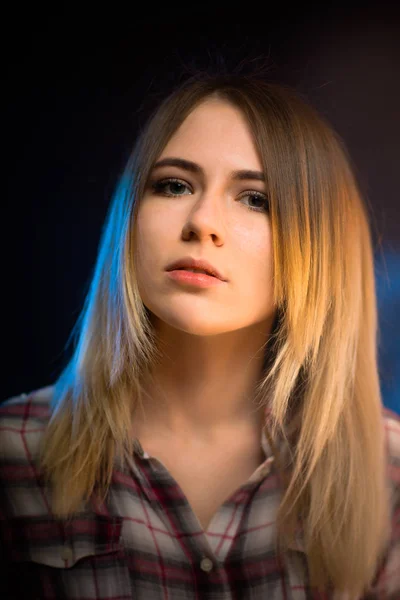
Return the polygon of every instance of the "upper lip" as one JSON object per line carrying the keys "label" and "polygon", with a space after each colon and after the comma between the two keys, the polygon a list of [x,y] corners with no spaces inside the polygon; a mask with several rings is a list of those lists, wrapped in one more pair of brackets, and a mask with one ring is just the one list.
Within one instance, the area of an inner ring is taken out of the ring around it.
{"label": "upper lip", "polygon": [[201,269],[205,271],[211,275],[216,277],[223,281],[227,281],[226,280],[223,275],[212,265],[205,260],[201,259],[197,259],[190,257],[185,257],[171,263],[166,267],[166,271],[171,271],[176,269],[185,268],[197,268]]}

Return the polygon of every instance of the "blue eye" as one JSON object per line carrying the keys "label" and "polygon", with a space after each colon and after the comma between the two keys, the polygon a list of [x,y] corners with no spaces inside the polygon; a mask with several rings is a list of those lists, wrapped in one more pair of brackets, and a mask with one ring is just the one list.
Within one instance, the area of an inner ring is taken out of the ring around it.
{"label": "blue eye", "polygon": [[[151,186],[154,193],[163,195],[169,197],[176,197],[184,195],[185,189],[189,189],[188,184],[181,180],[176,178],[167,178],[165,179],[152,182]],[[261,206],[256,207],[245,205],[248,210],[259,212],[269,212],[269,203],[266,195],[262,193],[254,191],[249,191],[241,194],[240,199],[245,198],[252,198],[261,203]],[[194,192],[190,191],[191,195]],[[170,191],[167,191],[168,187]]]}

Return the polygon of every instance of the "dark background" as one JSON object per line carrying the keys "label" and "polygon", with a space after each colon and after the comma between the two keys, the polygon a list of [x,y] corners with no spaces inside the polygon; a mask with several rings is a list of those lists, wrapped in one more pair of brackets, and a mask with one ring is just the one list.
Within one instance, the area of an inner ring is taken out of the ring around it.
{"label": "dark background", "polygon": [[139,128],[153,104],[191,69],[223,64],[230,69],[244,60],[268,64],[270,78],[296,87],[326,116],[347,143],[370,212],[376,256],[376,272],[381,334],[379,357],[384,404],[400,413],[400,230],[399,189],[400,159],[400,16],[396,3],[375,3],[353,6],[282,8],[281,14],[254,15],[250,23],[230,24],[223,13],[207,19],[187,15],[181,22],[145,19],[141,22],[122,14],[114,27],[112,22],[102,26],[78,26],[79,18],[68,23],[60,18],[25,16],[24,27],[10,25],[2,53],[4,170],[6,187],[2,225],[3,258],[3,346],[6,357],[1,399],[53,383],[66,359],[64,348],[80,310],[95,262],[102,224],[115,186]]}

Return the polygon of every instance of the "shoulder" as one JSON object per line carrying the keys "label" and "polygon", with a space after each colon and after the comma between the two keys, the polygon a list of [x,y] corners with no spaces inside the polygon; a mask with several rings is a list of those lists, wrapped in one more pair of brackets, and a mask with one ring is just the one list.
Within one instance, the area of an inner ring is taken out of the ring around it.
{"label": "shoulder", "polygon": [[384,407],[382,412],[383,418],[385,449],[387,476],[387,483],[391,492],[392,504],[392,514],[393,518],[397,524],[395,528],[398,539],[400,545],[400,531],[398,527],[400,524],[400,438],[400,415],[396,413],[392,410]]}
{"label": "shoulder", "polygon": [[391,510],[391,537],[388,549],[382,570],[378,579],[378,588],[384,590],[388,598],[400,598],[400,415],[389,409],[384,408],[383,412],[383,416],[385,431],[385,435],[387,462],[388,484],[391,491],[391,499],[392,503]]}
{"label": "shoulder", "polygon": [[54,386],[49,385],[35,390],[28,393],[23,393],[8,398],[0,403],[0,420],[6,419],[10,416],[22,416],[25,420],[30,417],[39,418],[42,416],[46,416],[46,411],[50,414],[50,404],[54,391]]}
{"label": "shoulder", "polygon": [[386,458],[388,485],[391,492],[391,535],[389,543],[382,562],[379,567],[374,581],[372,593],[368,594],[368,598],[400,598],[400,502],[400,415],[390,409],[383,407],[382,415],[383,419],[386,454]]}
{"label": "shoulder", "polygon": [[385,432],[385,438],[388,466],[389,478],[393,485],[397,488],[400,494],[400,415],[396,413],[392,410],[384,407],[382,412],[383,416],[383,421]]}
{"label": "shoulder", "polygon": [[45,429],[50,417],[51,411],[51,401],[54,390],[54,386],[48,386],[30,392],[29,394],[24,393],[8,398],[0,404],[0,460],[14,457],[18,459],[24,458],[29,450],[35,454],[41,435]]}
{"label": "shoulder", "polygon": [[20,418],[26,423],[31,419],[38,420],[47,420],[50,414],[50,405],[54,390],[54,386],[47,386],[35,390],[28,393],[24,393],[10,397],[0,403],[0,422],[6,421],[10,418],[14,420]]}
{"label": "shoulder", "polygon": [[45,429],[50,417],[51,411],[51,400],[53,396],[54,386],[48,386],[33,391],[27,394],[21,394],[8,398],[0,404],[0,448],[3,453],[7,448],[7,441],[13,439],[39,432]]}
{"label": "shoulder", "polygon": [[51,414],[51,402],[54,388],[50,386],[28,393],[10,397],[0,404],[0,521],[8,517],[22,517],[32,515],[47,514],[47,504],[45,490],[38,468],[38,460],[42,438]]}

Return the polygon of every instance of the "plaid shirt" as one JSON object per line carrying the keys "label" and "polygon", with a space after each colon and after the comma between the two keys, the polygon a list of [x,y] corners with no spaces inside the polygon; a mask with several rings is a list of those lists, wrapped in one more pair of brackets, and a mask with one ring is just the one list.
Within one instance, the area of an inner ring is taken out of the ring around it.
{"label": "plaid shirt", "polygon": [[[265,460],[245,483],[218,509],[207,530],[203,531],[183,492],[162,463],[146,454],[138,444],[128,470],[123,472],[115,468],[108,498],[101,505],[92,500],[69,520],[58,520],[52,516],[49,492],[37,467],[38,445],[50,413],[49,402],[53,388],[49,387],[11,398],[0,405],[0,529],[1,555],[0,599],[81,600],[175,600],[206,599],[329,600],[338,597],[332,593],[319,594],[310,592],[306,558],[299,528],[295,545],[283,554],[277,554],[275,547],[275,516],[282,494],[282,484],[264,433],[261,442],[265,453]],[[360,600],[400,600],[400,416],[383,407],[388,461],[388,482],[393,493],[392,518],[392,536],[383,566],[377,571],[372,590]]]}

